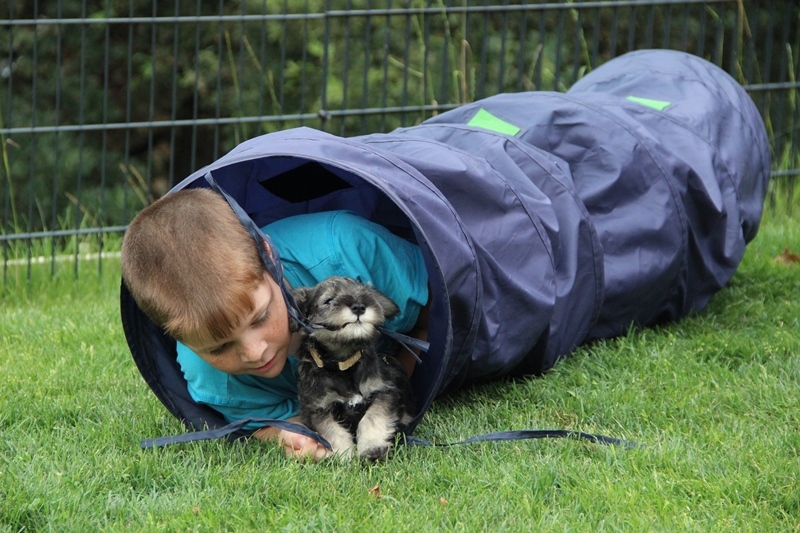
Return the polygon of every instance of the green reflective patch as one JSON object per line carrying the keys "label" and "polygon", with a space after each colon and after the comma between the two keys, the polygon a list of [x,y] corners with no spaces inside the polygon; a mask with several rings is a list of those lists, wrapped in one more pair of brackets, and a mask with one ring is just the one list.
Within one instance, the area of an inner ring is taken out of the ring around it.
{"label": "green reflective patch", "polygon": [[515,135],[520,132],[520,128],[493,115],[484,109],[482,107],[468,123],[468,125],[500,133],[511,135]]}
{"label": "green reflective patch", "polygon": [[671,105],[671,102],[657,100],[644,98],[633,96],[628,96],[627,100],[661,111]]}

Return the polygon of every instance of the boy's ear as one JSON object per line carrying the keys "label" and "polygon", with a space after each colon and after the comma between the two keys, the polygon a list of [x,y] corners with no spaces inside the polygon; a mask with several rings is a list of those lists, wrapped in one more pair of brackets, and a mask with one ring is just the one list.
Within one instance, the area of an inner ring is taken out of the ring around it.
{"label": "boy's ear", "polygon": [[272,252],[271,248],[266,241],[262,240],[262,246],[270,258],[274,263],[275,259],[275,258]]}

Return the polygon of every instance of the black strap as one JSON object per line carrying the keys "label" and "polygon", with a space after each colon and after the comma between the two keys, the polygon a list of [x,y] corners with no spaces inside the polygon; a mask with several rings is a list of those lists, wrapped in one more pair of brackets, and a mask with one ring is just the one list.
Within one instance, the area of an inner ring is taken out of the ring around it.
{"label": "black strap", "polygon": [[422,361],[418,355],[411,348],[415,348],[423,352],[428,352],[430,347],[429,343],[413,337],[397,332],[389,330],[383,327],[379,327],[378,330],[385,335],[396,341],[416,359],[417,363],[422,364]]}
{"label": "black strap", "polygon": [[413,446],[434,446],[449,447],[449,446],[482,442],[505,441],[550,438],[569,438],[589,441],[593,443],[618,446],[631,448],[640,447],[637,443],[607,436],[567,430],[548,429],[550,430],[517,430],[491,433],[479,435],[460,441],[445,443],[435,443],[409,435],[405,436],[406,444]]}
{"label": "black strap", "polygon": [[[234,198],[218,185],[211,173],[207,172],[204,177],[210,187],[225,199],[244,228],[255,242],[260,257],[267,270],[280,288],[285,301],[288,313],[297,323],[301,327],[307,330],[319,329],[308,324],[299,309],[292,294],[283,281],[283,269],[277,248],[273,244],[270,238],[265,234],[261,230]],[[265,249],[265,243],[269,250]]]}
{"label": "black strap", "polygon": [[300,424],[284,420],[264,418],[248,418],[239,420],[222,427],[205,430],[195,431],[177,435],[141,440],[141,449],[156,448],[174,444],[216,439],[227,437],[242,429],[249,423],[258,423],[264,426],[269,426],[299,434],[313,439],[331,450],[331,444],[319,434],[305,426]]}
{"label": "black strap", "polygon": [[[599,444],[627,447],[640,447],[635,442],[627,441],[611,437],[569,430],[554,430],[519,430],[491,433],[475,436],[461,441],[446,443],[435,443],[410,435],[404,436],[404,442],[411,446],[450,446],[482,442],[521,440],[548,438],[570,438],[584,440]],[[219,428],[190,432],[178,435],[142,440],[140,446],[144,449],[161,447],[173,444],[215,439],[229,436],[253,422],[297,433],[315,440],[327,448],[331,449],[329,442],[316,432],[303,425],[283,420],[262,418],[249,418],[240,420]]]}

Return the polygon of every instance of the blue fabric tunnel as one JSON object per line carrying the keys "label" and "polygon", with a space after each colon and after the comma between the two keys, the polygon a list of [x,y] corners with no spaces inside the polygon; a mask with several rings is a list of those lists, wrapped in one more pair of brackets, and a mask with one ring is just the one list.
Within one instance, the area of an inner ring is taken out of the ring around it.
{"label": "blue fabric tunnel", "polygon": [[[731,279],[759,225],[770,169],[769,145],[764,124],[750,97],[727,73],[703,59],[679,51],[650,50],[628,53],[590,72],[566,93],[532,92],[498,95],[443,113],[416,126],[380,134],[345,139],[308,128],[293,129],[249,139],[211,165],[192,174],[174,188],[209,187],[203,176],[210,171],[219,186],[235,199],[259,227],[291,215],[347,208],[418,244],[423,253],[431,286],[430,349],[411,377],[418,403],[412,431],[436,397],[469,384],[517,374],[541,374],[583,342],[624,334],[632,324],[646,326],[674,321],[702,308]],[[175,343],[144,316],[122,285],[121,310],[126,337],[138,369],[161,402],[192,431],[226,425],[220,414],[191,400],[175,356]]]}

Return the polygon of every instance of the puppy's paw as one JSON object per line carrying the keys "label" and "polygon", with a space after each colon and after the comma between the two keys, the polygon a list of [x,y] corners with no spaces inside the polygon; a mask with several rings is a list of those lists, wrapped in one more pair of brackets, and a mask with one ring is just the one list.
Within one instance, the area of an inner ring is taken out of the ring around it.
{"label": "puppy's paw", "polygon": [[354,458],[355,454],[355,446],[349,446],[339,450],[334,449],[333,456],[335,459],[345,463],[350,461]]}
{"label": "puppy's paw", "polygon": [[360,450],[358,452],[360,459],[374,462],[386,459],[391,451],[391,443],[383,443],[385,444],[367,447],[366,449]]}

